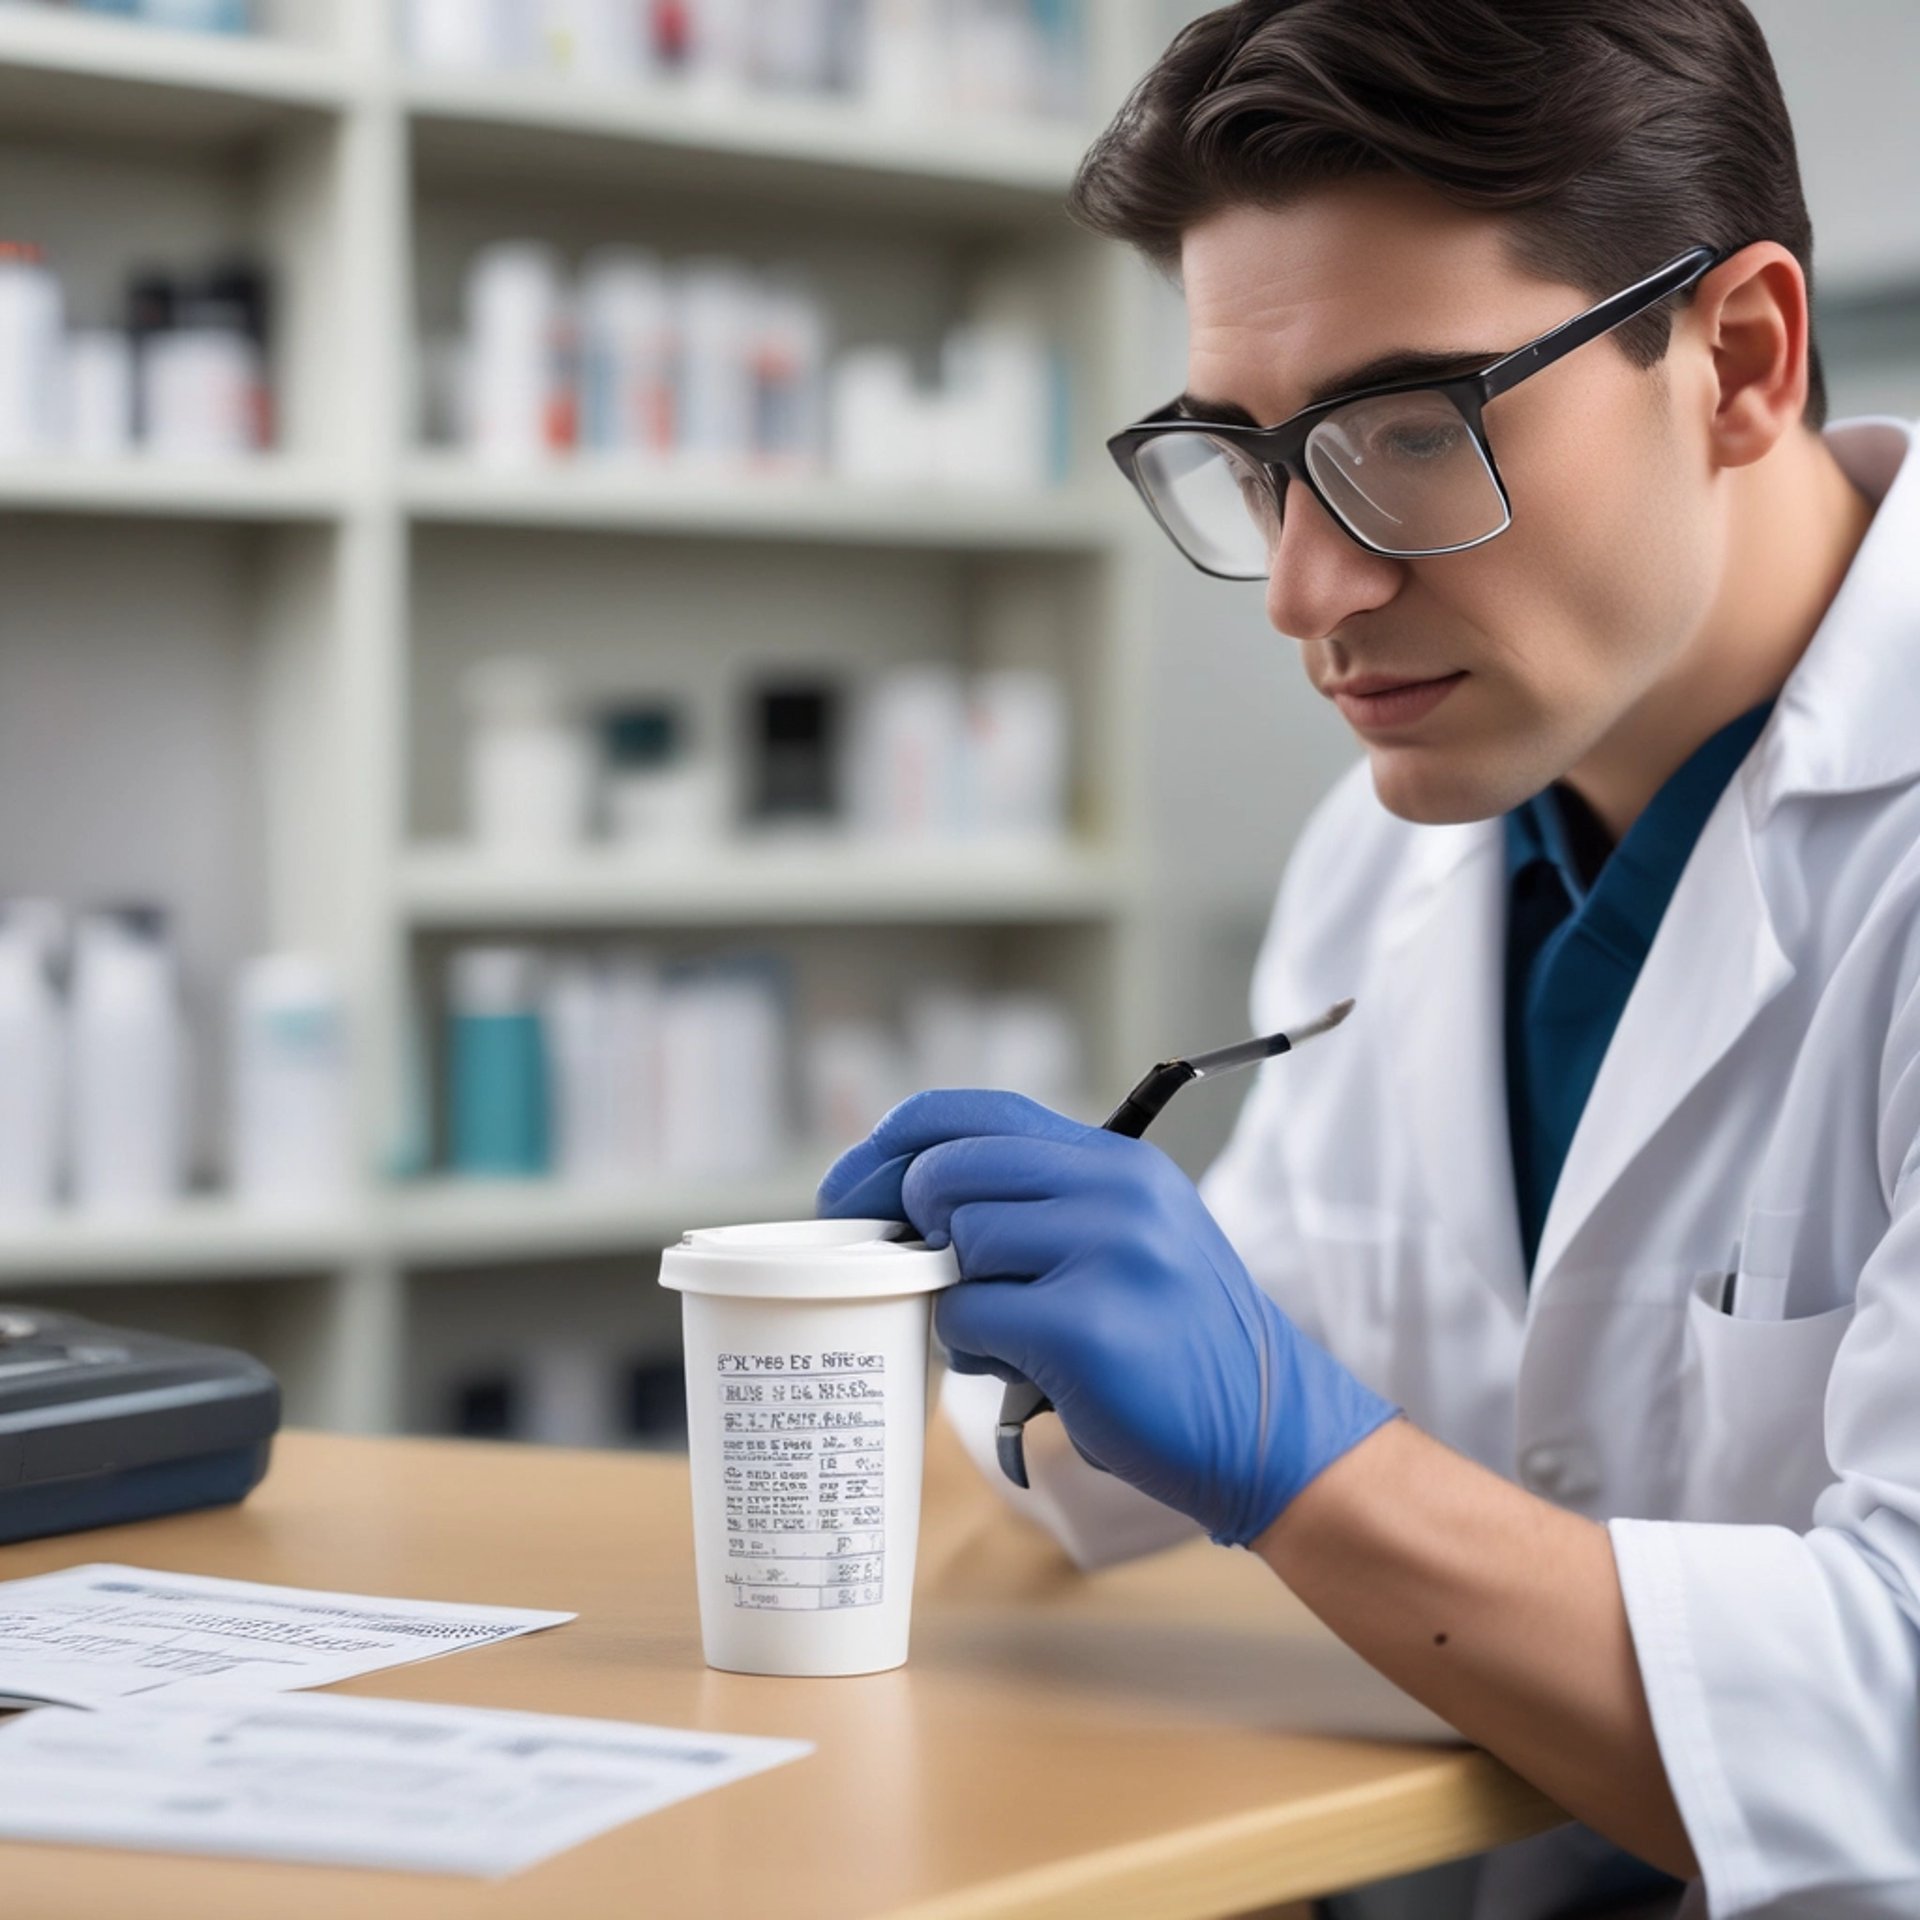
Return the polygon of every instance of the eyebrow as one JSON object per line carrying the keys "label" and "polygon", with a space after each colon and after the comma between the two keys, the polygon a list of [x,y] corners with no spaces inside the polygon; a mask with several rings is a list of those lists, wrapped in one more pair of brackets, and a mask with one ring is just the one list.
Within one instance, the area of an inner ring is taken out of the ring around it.
{"label": "eyebrow", "polygon": [[[1393,351],[1342,372],[1313,389],[1302,405],[1308,406],[1367,389],[1423,379],[1436,379],[1480,370],[1498,360],[1506,350],[1494,349],[1482,351],[1433,352]],[[1270,423],[1258,421],[1245,409],[1233,402],[1214,400],[1187,392],[1177,399],[1173,406],[1184,417],[1257,428]]]}

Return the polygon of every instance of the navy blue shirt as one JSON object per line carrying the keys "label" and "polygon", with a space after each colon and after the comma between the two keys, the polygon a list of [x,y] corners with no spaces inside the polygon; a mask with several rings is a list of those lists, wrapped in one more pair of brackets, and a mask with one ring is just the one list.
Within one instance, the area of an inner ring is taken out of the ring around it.
{"label": "navy blue shirt", "polygon": [[1574,790],[1560,782],[1504,816],[1509,903],[1505,1006],[1508,1118],[1525,1265],[1530,1275],[1555,1186],[1600,1065],[1672,894],[1707,818],[1764,725],[1773,704],[1770,700],[1742,715],[1702,744],[1667,780],[1616,847],[1599,819]]}

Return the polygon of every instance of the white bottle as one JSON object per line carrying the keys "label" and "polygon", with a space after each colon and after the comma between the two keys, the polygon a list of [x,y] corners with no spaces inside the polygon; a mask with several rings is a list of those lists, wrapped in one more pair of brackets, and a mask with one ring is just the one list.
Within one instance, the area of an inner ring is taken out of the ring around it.
{"label": "white bottle", "polygon": [[474,457],[488,465],[525,467],[546,461],[557,448],[556,422],[566,398],[559,375],[567,326],[558,263],[551,249],[532,242],[508,242],[485,247],[474,259],[466,279],[464,300],[467,330],[464,417]]}
{"label": "white bottle", "polygon": [[242,328],[215,324],[191,324],[153,335],[143,347],[142,379],[147,450],[163,457],[191,460],[215,460],[241,457],[258,449],[258,397],[264,378],[258,347]]}
{"label": "white bottle", "polygon": [[968,773],[968,826],[985,837],[1054,843],[1065,837],[1068,811],[1069,734],[1067,702],[1058,676],[1043,670],[1008,667],[978,674],[971,688],[971,728]]}
{"label": "white bottle", "polygon": [[635,0],[539,0],[539,17],[547,64],[557,73],[595,85],[628,83],[642,71],[647,58],[646,8]]}
{"label": "white bottle", "polygon": [[0,240],[0,458],[28,457],[52,450],[61,436],[64,359],[62,291],[38,246]]}
{"label": "white bottle", "polygon": [[46,938],[24,913],[9,907],[0,919],[0,1093],[0,1220],[41,1215],[54,1207],[58,1194],[62,1133],[63,1011]]}
{"label": "white bottle", "polygon": [[350,1188],[350,1103],[347,1011],[340,991],[325,961],[297,953],[258,958],[244,966],[236,986],[232,1040],[233,1088],[230,1164],[236,1197],[249,1205],[317,1213],[345,1204]]}
{"label": "white bottle", "polygon": [[1078,1032],[1068,1006],[1057,996],[1039,992],[1010,992],[989,997],[983,1008],[981,1078],[984,1085],[1017,1092],[1058,1111],[1072,1111],[1084,1094],[1085,1076]]}
{"label": "white bottle", "polygon": [[174,957],[166,933],[164,916],[156,910],[136,908],[93,912],[82,919],[76,936],[70,1005],[70,1160],[74,1202],[82,1212],[136,1215],[161,1209],[177,1199],[184,1175],[185,1039]]}
{"label": "white bottle", "polygon": [[909,993],[905,1011],[905,1025],[913,1085],[917,1087],[976,1087],[987,1085],[987,1008],[980,994],[952,985],[924,985]]}
{"label": "white bottle", "polygon": [[617,1068],[610,1057],[609,997],[602,970],[589,959],[572,957],[552,964],[545,978],[542,1011],[551,1123],[551,1153],[555,1178],[579,1188],[615,1185],[621,1175],[614,1121]]}
{"label": "white bottle", "polygon": [[714,965],[685,973],[669,982],[661,1007],[661,1111],[665,1115],[664,1166],[669,1175],[700,1179],[751,1176],[769,1171],[790,1145],[786,1105],[787,1035],[784,1001],[775,978],[759,965]]}
{"label": "white bottle", "polygon": [[964,832],[968,741],[968,708],[965,684],[957,668],[937,661],[888,669],[865,687],[856,706],[847,784],[852,801],[850,812],[855,829],[876,838],[900,841],[948,839]]}
{"label": "white bottle", "polygon": [[658,1178],[663,1164],[666,1118],[662,1098],[661,1067],[663,991],[659,967],[643,953],[628,952],[615,955],[606,968],[603,1047],[610,1078],[609,1115],[611,1158],[625,1181],[641,1183]]}
{"label": "white bottle", "polygon": [[818,295],[802,271],[782,268],[768,275],[761,291],[754,349],[755,453],[761,465],[782,473],[817,472],[825,456],[825,401],[826,316]]}
{"label": "white bottle", "polygon": [[1056,401],[1047,336],[1038,326],[1019,318],[1001,318],[952,328],[943,344],[942,422],[938,438],[941,477],[951,484],[1039,490],[1052,479]]}
{"label": "white bottle", "polygon": [[573,847],[583,838],[592,794],[592,756],[584,730],[567,715],[546,665],[536,657],[508,656],[482,662],[467,673],[461,690],[469,718],[467,789],[470,828],[477,843],[510,856]]}
{"label": "white bottle", "polygon": [[824,92],[833,81],[835,0],[752,0],[750,15],[753,78],[759,84],[775,91],[810,93]]}
{"label": "white bottle", "polygon": [[820,1147],[837,1151],[859,1141],[890,1108],[910,1090],[900,1043],[880,1021],[869,1018],[846,1018],[825,1022],[807,1034],[803,1047],[808,1139]]}
{"label": "white bottle", "polygon": [[827,378],[827,406],[832,470],[848,481],[878,485],[920,485],[935,477],[940,450],[933,443],[939,428],[938,409],[916,388],[911,359],[903,348],[873,345],[844,352],[837,357]]}
{"label": "white bottle", "polygon": [[656,258],[636,248],[608,247],[589,255],[583,266],[578,301],[581,372],[581,445],[591,453],[657,461],[671,453],[675,441],[674,340],[672,301]]}
{"label": "white bottle", "polygon": [[758,288],[752,275],[740,263],[722,258],[693,261],[682,270],[676,298],[678,354],[678,450],[685,461],[699,467],[738,467],[748,459],[753,445],[754,405],[753,356],[758,315]]}
{"label": "white bottle", "polygon": [[941,31],[944,16],[934,0],[869,0],[861,89],[874,112],[896,120],[919,119],[950,106],[944,81],[949,67],[947,38]]}
{"label": "white bottle", "polygon": [[689,9],[689,28],[684,78],[696,94],[721,104],[739,91],[749,77],[754,63],[754,27],[749,0],[699,0]]}
{"label": "white bottle", "polygon": [[115,328],[74,331],[67,343],[66,369],[67,449],[85,457],[112,457],[125,454],[132,446],[134,398],[133,352],[129,335]]}
{"label": "white bottle", "polygon": [[413,61],[421,67],[441,71],[470,73],[503,70],[521,65],[530,50],[526,0],[408,0],[406,45]]}

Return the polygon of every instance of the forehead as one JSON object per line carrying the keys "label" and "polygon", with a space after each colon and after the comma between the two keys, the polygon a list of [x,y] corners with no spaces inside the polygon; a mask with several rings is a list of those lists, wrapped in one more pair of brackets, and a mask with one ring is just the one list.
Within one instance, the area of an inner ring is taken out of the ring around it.
{"label": "forehead", "polygon": [[1582,302],[1575,291],[1525,274],[1513,261],[1508,226],[1499,216],[1461,209],[1401,175],[1347,180],[1304,194],[1278,207],[1231,206],[1193,225],[1182,239],[1181,276],[1189,320],[1188,391],[1235,404],[1261,420],[1282,419],[1346,369],[1400,352],[1496,353],[1563,319]]}

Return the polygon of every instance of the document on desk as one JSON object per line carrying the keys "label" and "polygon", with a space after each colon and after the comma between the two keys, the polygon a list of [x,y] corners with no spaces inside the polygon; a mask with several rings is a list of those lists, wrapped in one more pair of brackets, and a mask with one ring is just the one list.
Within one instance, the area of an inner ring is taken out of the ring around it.
{"label": "document on desk", "polygon": [[100,1563],[0,1583],[0,1708],[47,1704],[93,1707],[188,1686],[257,1693],[313,1687],[566,1623],[577,1615],[308,1590]]}
{"label": "document on desk", "polygon": [[0,1726],[0,1838],[501,1878],[642,1815],[804,1756],[813,1748],[803,1741],[680,1731],[633,1723],[355,1697],[295,1694],[270,1701],[182,1691],[87,1713],[49,1707]]}

